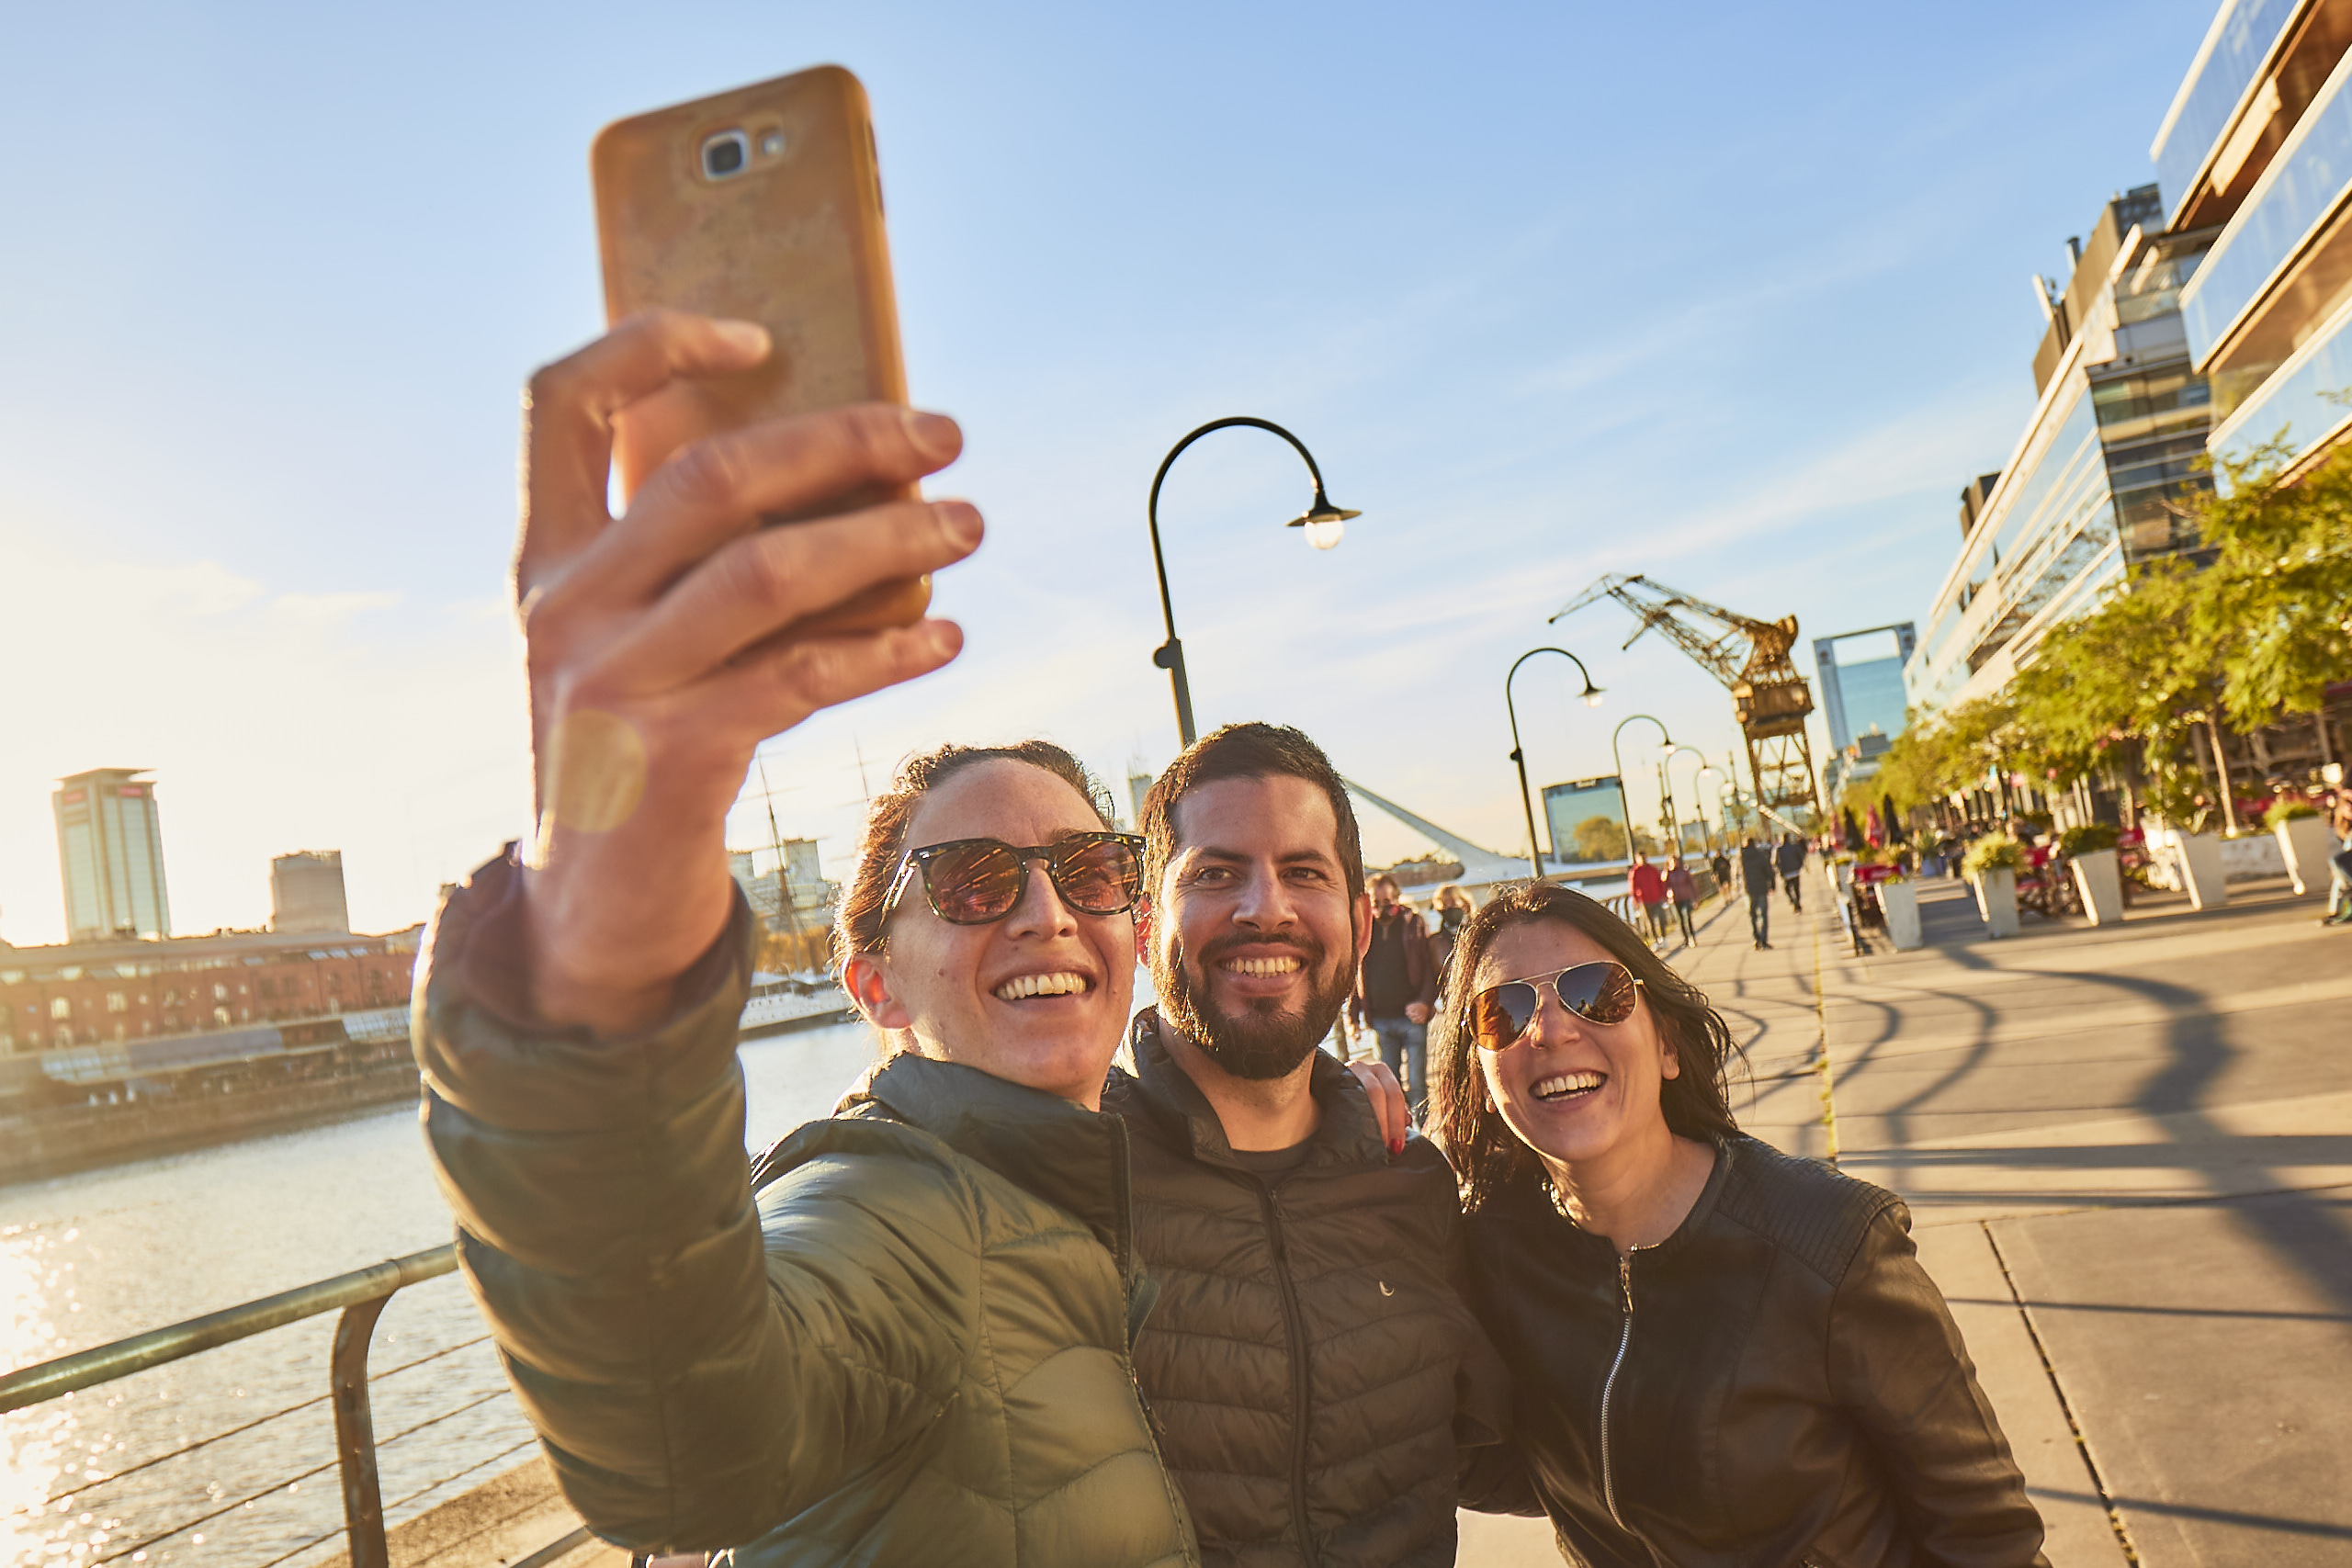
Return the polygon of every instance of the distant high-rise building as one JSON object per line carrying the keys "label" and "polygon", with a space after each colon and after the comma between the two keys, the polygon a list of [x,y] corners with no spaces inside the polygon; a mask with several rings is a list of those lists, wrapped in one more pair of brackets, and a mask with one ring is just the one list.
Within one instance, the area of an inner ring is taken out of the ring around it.
{"label": "distant high-rise building", "polygon": [[70,941],[89,941],[119,936],[160,938],[169,934],[170,923],[159,825],[152,784],[144,769],[100,769],[64,778],[52,796]]}
{"label": "distant high-rise building", "polygon": [[272,916],[270,929],[278,932],[348,932],[350,928],[340,851],[305,851],[275,857],[271,863]]}
{"label": "distant high-rise building", "polygon": [[1814,649],[1833,750],[1843,751],[1860,736],[1874,729],[1890,738],[1904,730],[1906,711],[1903,668],[1916,647],[1915,624],[1906,622],[1815,640]]}
{"label": "distant high-rise building", "polygon": [[1825,715],[1832,738],[1831,758],[1824,774],[1828,798],[1834,802],[1849,779],[1871,776],[1894,737],[1904,730],[1906,720],[1905,665],[1917,646],[1915,623],[1905,622],[1815,640],[1814,649]]}

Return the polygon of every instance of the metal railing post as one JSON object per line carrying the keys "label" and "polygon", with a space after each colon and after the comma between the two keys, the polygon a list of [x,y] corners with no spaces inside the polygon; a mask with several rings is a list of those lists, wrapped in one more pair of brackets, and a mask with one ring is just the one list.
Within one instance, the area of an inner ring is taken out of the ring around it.
{"label": "metal railing post", "polygon": [[349,1305],[340,1315],[331,1351],[331,1388],[336,1431],[338,1466],[345,1521],[349,1568],[389,1568],[388,1540],[383,1515],[367,1370],[373,1328],[390,1298],[390,1293]]}

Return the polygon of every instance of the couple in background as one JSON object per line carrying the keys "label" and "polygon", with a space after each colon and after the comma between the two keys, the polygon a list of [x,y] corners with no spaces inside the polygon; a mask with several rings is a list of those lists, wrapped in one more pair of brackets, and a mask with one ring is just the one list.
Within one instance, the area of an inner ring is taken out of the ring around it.
{"label": "couple in background", "polygon": [[[947,623],[808,632],[806,617],[970,554],[981,524],[967,504],[902,501],[781,529],[755,523],[908,485],[956,455],[953,423],[889,408],[848,409],[717,436],[650,478],[620,519],[606,513],[603,468],[613,418],[676,382],[746,370],[766,353],[755,331],[662,314],[635,321],[534,380],[517,585],[528,644],[538,827],[529,850],[487,864],[441,910],[419,984],[426,1136],[458,1223],[461,1259],[567,1495],[601,1536],[648,1550],[718,1550],[741,1563],[1368,1564],[1452,1561],[1454,1503],[1544,1513],[1587,1562],[2035,1563],[2040,1529],[1941,1303],[1913,1259],[1894,1199],[1745,1139],[1724,1108],[1723,1021],[1612,917],[1560,888],[1513,889],[1460,926],[1434,1051],[1436,1121],[1461,1169],[1407,1129],[1391,1078],[1360,1078],[1316,1048],[1351,994],[1374,927],[1351,807],[1322,754],[1294,731],[1236,726],[1191,748],[1154,787],[1138,836],[1117,832],[1091,780],[1058,747],[944,748],[915,759],[875,807],[840,927],[842,984],[888,1050],[839,1111],[748,1162],[735,1047],[752,924],[726,869],[724,819],[756,745],[818,710],[938,668],[961,643]],[[1136,953],[1150,962],[1161,1005],[1128,1022]]]}

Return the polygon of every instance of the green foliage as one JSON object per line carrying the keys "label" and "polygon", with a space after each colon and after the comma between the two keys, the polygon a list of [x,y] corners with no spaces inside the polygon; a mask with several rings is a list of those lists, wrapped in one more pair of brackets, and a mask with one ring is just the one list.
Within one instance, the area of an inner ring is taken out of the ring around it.
{"label": "green foliage", "polygon": [[2059,846],[2069,856],[2114,849],[2119,841],[2120,831],[2113,824],[2093,823],[2066,829],[2059,835]]}
{"label": "green foliage", "polygon": [[1972,878],[1980,877],[1989,871],[2005,868],[2014,872],[2025,865],[2026,856],[2022,846],[2004,835],[1991,834],[1975,840],[1964,854],[1962,864],[1963,874]]}
{"label": "green foliage", "polygon": [[[1572,848],[1577,860],[1584,862],[1603,862],[1628,858],[1626,832],[1623,825],[1611,817],[1596,815],[1578,822],[1572,831]],[[1633,851],[1655,857],[1663,852],[1662,840],[1649,830],[1636,827],[1632,835]]]}
{"label": "green foliage", "polygon": [[2189,507],[2204,544],[2217,552],[2211,568],[2200,576],[2192,617],[2198,634],[2215,652],[2222,700],[2232,723],[2244,729],[2268,723],[2276,715],[2317,712],[2325,688],[2352,666],[2352,448],[2343,448],[2290,484],[2281,479],[2285,449],[2274,444],[2224,465],[2224,483]]}
{"label": "green foliage", "polygon": [[2307,799],[2300,795],[2283,795],[2275,798],[2264,813],[2262,823],[2265,828],[2274,828],[2281,822],[2304,818],[2317,817],[2321,812]]}
{"label": "green foliage", "polygon": [[2036,661],[2020,673],[2014,686],[2020,726],[2030,736],[2030,761],[2060,784],[2071,784],[2095,771],[2106,748],[2121,739],[2141,739],[2151,756],[2168,756],[2190,723],[2215,705],[2220,685],[2213,643],[2198,627],[2199,575],[2186,561],[2163,560],[2134,569],[2128,592],[2112,594],[2091,611],[2056,627],[2044,638]]}
{"label": "green foliage", "polygon": [[2205,569],[2177,557],[2133,567],[2127,588],[2047,633],[2003,699],[1962,705],[1899,735],[1876,776],[1857,789],[1889,795],[1904,808],[1979,784],[1987,766],[2020,770],[2061,787],[2098,773],[2110,747],[2140,741],[2143,801],[2170,819],[2199,825],[2214,809],[2197,749],[2211,744],[2194,728],[2217,721],[2243,731],[2320,708],[2326,687],[2352,668],[2352,445],[2288,483],[2281,479],[2288,450],[2273,445],[2224,465],[2223,483],[2212,493],[2184,492],[2180,504],[2211,561]]}

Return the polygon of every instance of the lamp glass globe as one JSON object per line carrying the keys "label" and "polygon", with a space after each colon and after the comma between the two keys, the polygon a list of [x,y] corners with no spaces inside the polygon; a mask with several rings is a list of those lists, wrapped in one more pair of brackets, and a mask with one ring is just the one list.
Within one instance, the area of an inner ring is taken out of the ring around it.
{"label": "lamp glass globe", "polygon": [[1604,694],[1600,690],[1595,689],[1583,693],[1583,702],[1589,707],[1597,708],[1602,705]]}
{"label": "lamp glass globe", "polygon": [[1338,519],[1319,520],[1308,522],[1304,527],[1307,542],[1317,550],[1329,550],[1338,546],[1344,536],[1345,523]]}

